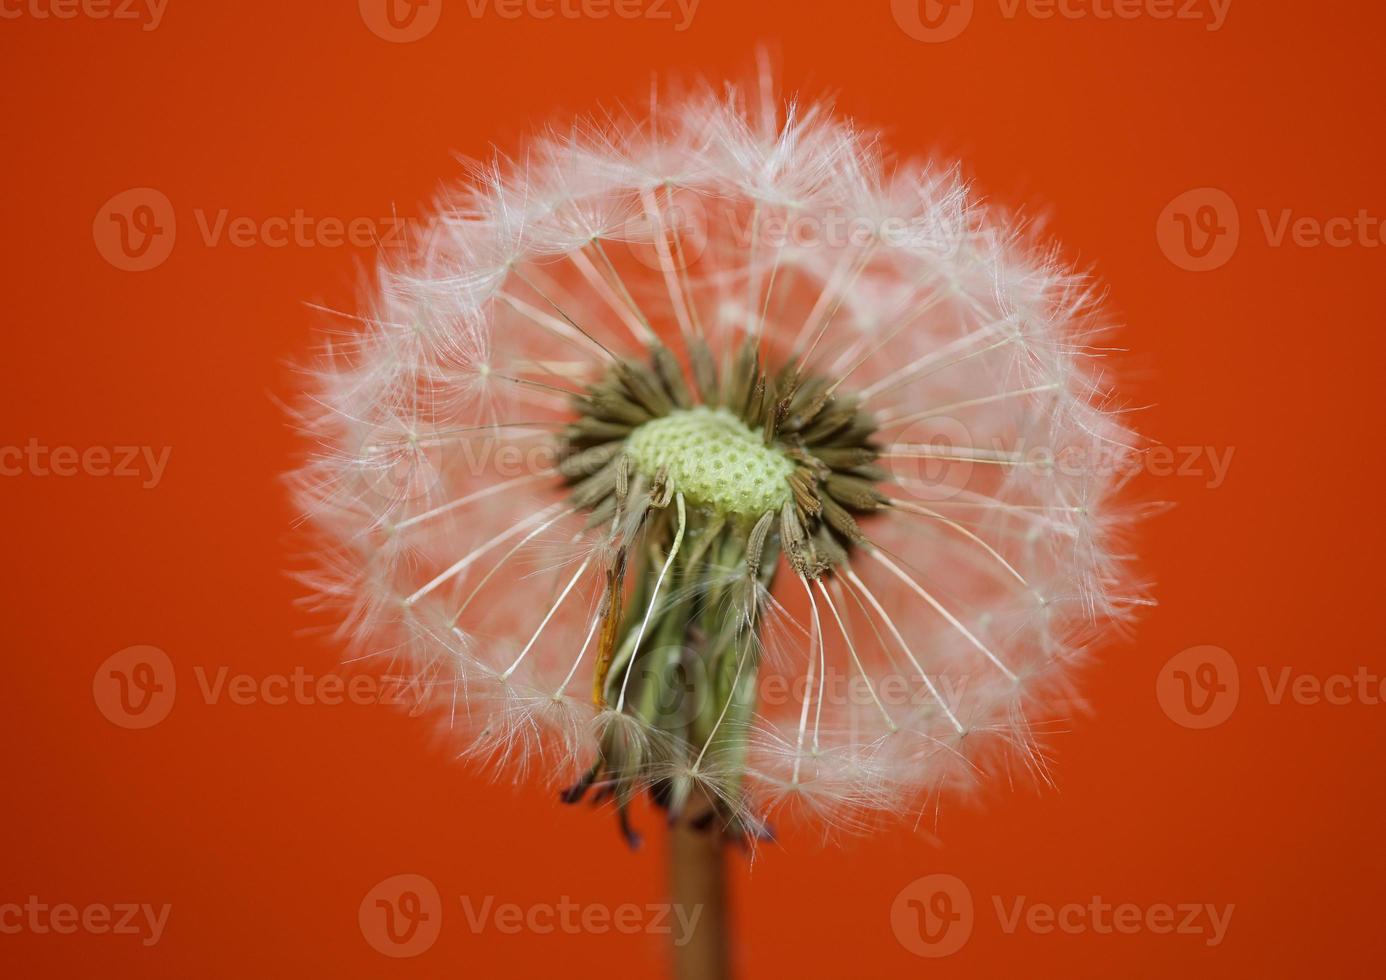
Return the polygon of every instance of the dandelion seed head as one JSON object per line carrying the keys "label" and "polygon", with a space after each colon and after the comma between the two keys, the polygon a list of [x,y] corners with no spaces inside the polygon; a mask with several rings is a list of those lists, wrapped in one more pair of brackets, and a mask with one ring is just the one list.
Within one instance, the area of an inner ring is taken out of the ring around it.
{"label": "dandelion seed head", "polygon": [[676,813],[688,800],[707,800],[728,831],[761,840],[777,815],[857,831],[920,813],[1015,769],[1049,781],[1046,734],[1077,707],[1076,674],[1108,632],[1143,602],[1121,536],[1135,513],[1114,503],[1136,452],[1095,339],[1105,328],[1097,291],[1026,227],[979,203],[954,166],[893,160],[869,133],[823,107],[731,89],[662,102],[646,119],[613,114],[538,136],[520,159],[479,165],[440,198],[436,219],[406,258],[383,263],[362,313],[332,330],[295,415],[310,448],[292,483],[320,557],[304,575],[318,607],[336,609],[350,659],[411,676],[465,758],[499,778],[549,777],[569,802],[596,797],[624,810],[640,792]]}

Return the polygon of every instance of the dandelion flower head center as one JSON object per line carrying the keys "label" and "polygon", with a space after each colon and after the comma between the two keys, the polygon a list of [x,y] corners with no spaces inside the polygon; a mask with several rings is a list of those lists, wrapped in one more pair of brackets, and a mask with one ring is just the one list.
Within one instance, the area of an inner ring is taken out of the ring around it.
{"label": "dandelion flower head center", "polygon": [[621,359],[574,401],[578,417],[564,432],[559,470],[569,480],[571,505],[591,512],[594,526],[631,512],[653,540],[677,553],[680,527],[692,538],[718,538],[717,553],[724,561],[740,554],[750,577],[769,587],[777,555],[784,554],[797,574],[814,579],[836,567],[863,538],[855,516],[881,511],[890,499],[877,485],[889,475],[877,467],[876,422],[855,394],[839,392],[834,382],[791,361],[768,371],[762,363],[756,338],[750,337],[717,368],[717,358],[699,338],[690,342],[693,378],[685,375],[668,347],[652,344],[643,359]]}
{"label": "dandelion flower head center", "polygon": [[755,518],[768,511],[777,511],[790,497],[789,477],[796,467],[779,449],[766,445],[761,435],[752,431],[745,422],[723,407],[696,406],[690,409],[677,410],[639,426],[628,439],[627,449],[636,469],[653,479],[663,468],[691,503],[707,507],[722,515]]}

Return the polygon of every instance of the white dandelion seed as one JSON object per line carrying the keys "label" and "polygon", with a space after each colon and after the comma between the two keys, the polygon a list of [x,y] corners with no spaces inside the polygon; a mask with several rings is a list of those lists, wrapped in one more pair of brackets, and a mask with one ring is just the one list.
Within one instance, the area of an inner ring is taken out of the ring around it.
{"label": "white dandelion seed", "polygon": [[406,264],[383,268],[362,328],[334,341],[300,410],[315,452],[296,476],[298,498],[324,549],[311,581],[322,601],[342,607],[354,655],[418,674],[465,755],[499,774],[541,773],[563,785],[569,802],[591,794],[625,808],[642,791],[677,815],[697,803],[701,819],[753,840],[778,811],[796,811],[825,826],[868,827],[879,814],[919,815],[947,788],[966,788],[1015,759],[1046,778],[1037,732],[1072,708],[1071,676],[1103,629],[1137,604],[1117,542],[1123,516],[1110,500],[1130,470],[1133,439],[1113,410],[1091,338],[1102,326],[1092,288],[995,213],[975,204],[954,170],[886,162],[873,139],[821,106],[772,110],[769,98],[732,93],[661,105],[648,119],[588,121],[538,139],[521,161],[484,167],[442,202],[434,233]]}

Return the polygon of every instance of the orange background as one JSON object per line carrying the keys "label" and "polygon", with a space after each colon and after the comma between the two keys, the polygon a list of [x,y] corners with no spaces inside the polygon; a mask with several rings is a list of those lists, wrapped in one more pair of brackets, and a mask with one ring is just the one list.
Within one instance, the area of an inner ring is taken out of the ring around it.
{"label": "orange background", "polygon": [[[1385,215],[1380,4],[1233,0],[1220,31],[1203,21],[1004,16],[997,0],[979,0],[966,31],[946,43],[921,43],[899,27],[889,2],[702,0],[687,31],[656,20],[473,17],[449,0],[435,29],[415,43],[386,43],[350,3],[170,2],[156,31],[122,20],[44,18],[47,0],[6,0],[0,32],[4,142],[4,345],[0,360],[0,446],[172,446],[163,480],[3,476],[4,824],[0,901],[172,904],[166,931],[153,947],[127,935],[0,934],[0,973],[11,976],[656,977],[663,968],[665,936],[472,933],[458,900],[617,905],[662,900],[662,835],[651,812],[639,813],[651,846],[628,854],[606,812],[560,807],[546,789],[496,786],[454,764],[426,721],[375,705],[205,703],[195,674],[327,674],[340,654],[293,603],[291,510],[279,481],[300,447],[277,405],[322,320],[304,302],[349,306],[372,248],[209,244],[195,216],[416,216],[463,155],[516,148],[532,125],[621,100],[642,102],[652,74],[743,79],[763,41],[794,91],[828,93],[901,152],[960,154],[985,195],[1047,213],[1070,255],[1102,276],[1123,329],[1125,383],[1143,432],[1165,444],[1235,452],[1224,484],[1207,473],[1143,476],[1138,493],[1178,505],[1143,527],[1137,543],[1160,599],[1131,642],[1116,642],[1086,683],[1095,711],[1056,740],[1056,791],[995,788],[979,807],[954,801],[939,821],[821,850],[812,834],[790,833],[735,876],[740,962],[745,977],[1046,976],[1362,976],[1379,973],[1383,953],[1386,705],[1271,702],[1258,674],[1384,672],[1379,625],[1381,312],[1382,234],[1341,247],[1273,244],[1259,217]],[[991,899],[1045,902],[1209,903],[1236,906],[1221,946],[1198,935],[1007,934]],[[423,956],[391,961],[369,947],[356,923],[361,898],[380,880],[401,873],[425,874],[445,897],[442,936]],[[140,643],[164,649],[175,664],[178,698],[166,720],[144,731],[112,725],[93,702],[93,674],[112,653]],[[977,903],[972,938],[948,959],[918,959],[892,931],[891,904],[909,883],[932,872],[957,875]],[[1204,731],[1175,724],[1155,695],[1167,659],[1201,644],[1226,648],[1240,667],[1241,697],[1227,722]],[[1190,273],[1161,253],[1156,218],[1178,194],[1205,186],[1225,191],[1240,212],[1240,244],[1222,268]],[[167,261],[143,273],[113,268],[92,238],[96,215],[114,194],[144,186],[168,195],[178,235]]]}

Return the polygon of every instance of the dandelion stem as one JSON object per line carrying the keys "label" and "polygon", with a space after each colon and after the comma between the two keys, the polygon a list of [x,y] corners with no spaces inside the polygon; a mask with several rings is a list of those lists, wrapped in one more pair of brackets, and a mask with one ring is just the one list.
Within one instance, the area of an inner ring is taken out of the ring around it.
{"label": "dandelion stem", "polygon": [[730,950],[725,851],[726,839],[717,820],[706,823],[706,810],[711,805],[701,791],[695,791],[693,800],[697,805],[687,808],[683,816],[671,825],[669,833],[669,863],[670,895],[676,910],[675,921],[689,923],[686,934],[677,929],[674,936],[674,975],[677,980],[726,980],[731,977]]}

